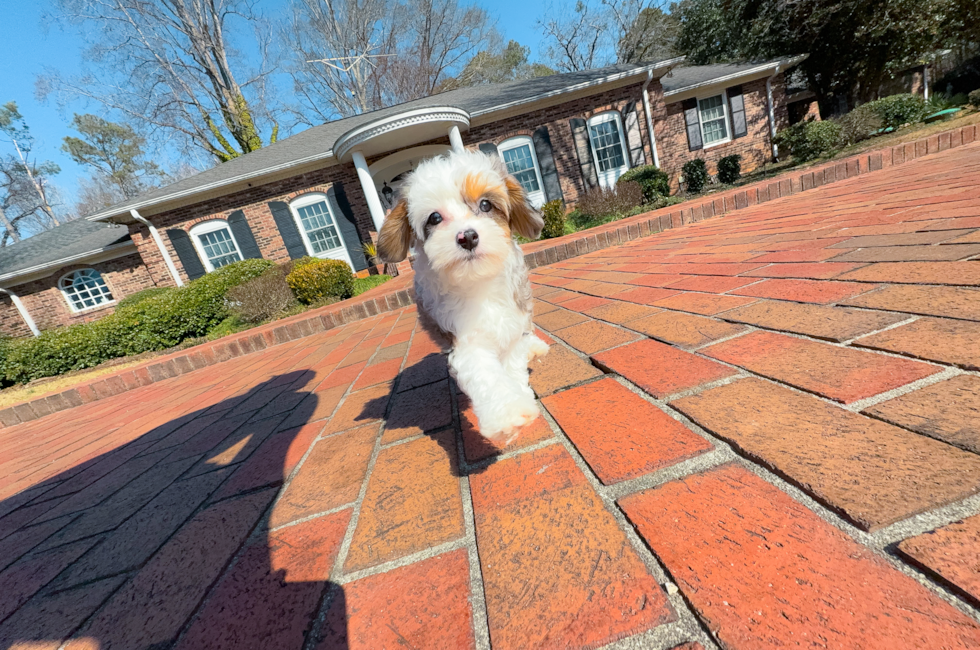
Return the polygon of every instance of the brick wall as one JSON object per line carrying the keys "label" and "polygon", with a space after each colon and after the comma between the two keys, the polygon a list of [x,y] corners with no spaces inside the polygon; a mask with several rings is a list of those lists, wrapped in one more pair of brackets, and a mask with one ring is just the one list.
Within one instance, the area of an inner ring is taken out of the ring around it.
{"label": "brick wall", "polygon": [[[771,158],[765,78],[742,84],[747,127],[747,135],[729,142],[695,151],[689,151],[682,101],[665,104],[654,104],[655,129],[662,168],[669,173],[675,186],[684,163],[697,157],[705,160],[710,174],[717,174],[717,161],[729,155],[741,154],[742,172],[749,172]],[[772,88],[777,129],[788,125],[788,112],[785,100],[785,82],[781,73],[772,80]]]}
{"label": "brick wall", "polygon": [[[361,187],[352,164],[347,163],[309,172],[152,216],[150,220],[158,229],[183,279],[188,279],[165,231],[174,228],[188,230],[198,223],[214,219],[225,219],[236,210],[243,210],[263,258],[277,262],[284,262],[290,260],[287,251],[268,205],[270,201],[288,202],[300,195],[312,192],[325,192],[336,182],[341,181],[355,217],[360,241],[371,241],[370,234],[374,228]],[[161,255],[146,226],[137,223],[130,225],[130,233],[146,263],[153,279],[162,286],[174,285]]]}
{"label": "brick wall", "polygon": [[[92,321],[113,312],[115,303],[77,313],[72,312],[57,283],[66,274],[78,269],[93,268],[99,271],[116,301],[144,289],[156,286],[138,254],[134,253],[115,259],[97,263],[66,266],[53,273],[48,277],[11,287],[12,291],[17,294],[40,330]],[[29,335],[30,331],[8,296],[4,295],[0,301],[0,335],[21,336]]]}

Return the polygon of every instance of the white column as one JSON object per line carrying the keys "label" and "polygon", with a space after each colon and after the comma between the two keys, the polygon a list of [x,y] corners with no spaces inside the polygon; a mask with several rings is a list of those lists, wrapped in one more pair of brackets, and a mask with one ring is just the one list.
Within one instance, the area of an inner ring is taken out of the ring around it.
{"label": "white column", "polygon": [[0,289],[0,291],[9,295],[12,302],[22,318],[25,322],[34,336],[39,336],[40,332],[26,308],[18,296],[8,289]]}
{"label": "white column", "polygon": [[178,287],[185,286],[162,239],[157,229],[145,218],[140,215],[137,210],[131,208],[130,212],[134,219],[148,227],[150,233],[156,244],[173,279]]}
{"label": "white column", "polygon": [[[771,82],[776,73],[778,74],[779,69],[777,68],[775,73],[766,79],[766,86],[768,110],[768,116],[770,128],[770,137],[774,138],[777,132],[775,118],[773,95]],[[778,159],[778,147],[773,141],[772,146],[772,154],[774,159]]]}
{"label": "white column", "polygon": [[453,150],[457,152],[462,152],[465,150],[458,126],[454,124],[449,128],[449,138]]}
{"label": "white column", "polygon": [[385,216],[385,212],[380,201],[376,187],[363,154],[359,151],[353,151],[352,154],[353,161],[366,199],[371,217],[377,232],[380,232]]}

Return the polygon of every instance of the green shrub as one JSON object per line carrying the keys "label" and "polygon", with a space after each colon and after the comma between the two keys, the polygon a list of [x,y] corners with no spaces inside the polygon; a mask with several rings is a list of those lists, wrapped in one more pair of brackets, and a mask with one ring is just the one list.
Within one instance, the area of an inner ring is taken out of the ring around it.
{"label": "green shrub", "polygon": [[296,296],[305,305],[327,297],[335,297],[341,299],[349,298],[353,294],[354,286],[354,276],[348,264],[340,260],[325,259],[310,263],[303,264],[296,267],[286,276],[286,280]]}
{"label": "green shrub", "polygon": [[118,305],[114,313],[94,322],[45,331],[39,336],[10,342],[4,366],[5,377],[10,381],[23,383],[39,378],[91,367],[113,358],[173,347],[187,339],[204,336],[228,316],[224,297],[229,289],[260,275],[275,264],[265,260],[245,260],[221,268],[179,288],[172,289],[127,305]]}
{"label": "green shrub", "polygon": [[741,176],[741,164],[740,166],[741,155],[735,154],[721,158],[718,163],[718,179],[721,183],[732,184],[739,180]]}
{"label": "green shrub", "polygon": [[921,121],[928,113],[926,102],[921,96],[909,94],[899,94],[886,97],[869,103],[868,106],[877,113],[885,127],[897,128],[907,123],[913,123]]}
{"label": "green shrub", "polygon": [[577,211],[587,217],[621,217],[636,207],[643,204],[643,191],[639,184],[635,182],[618,183],[614,188],[609,189],[602,187],[594,188],[586,193],[577,204]]}
{"label": "green shrub", "polygon": [[689,161],[683,165],[682,172],[687,191],[691,193],[698,193],[702,191],[708,180],[709,176],[705,162],[701,159],[695,159]]}
{"label": "green shrub", "polygon": [[836,121],[818,121],[808,120],[793,125],[779,132],[773,140],[774,144],[789,151],[798,162],[805,162],[835,151],[840,147],[842,128]]}
{"label": "green shrub", "polygon": [[643,199],[645,203],[654,203],[658,197],[670,195],[670,180],[668,174],[654,165],[645,165],[636,167],[627,171],[618,179],[617,184],[635,182],[639,184],[643,192]]}
{"label": "green shrub", "polygon": [[972,90],[968,95],[968,100],[971,105],[975,108],[980,109],[980,89]]}
{"label": "green shrub", "polygon": [[883,128],[883,121],[873,102],[861,105],[838,120],[841,130],[841,144],[845,145],[860,142],[873,136]]}
{"label": "green shrub", "polygon": [[229,312],[243,323],[256,323],[270,319],[283,313],[296,303],[296,299],[280,268],[274,267],[259,276],[232,288],[227,292],[226,299]]}
{"label": "green shrub", "polygon": [[544,224],[541,235],[541,239],[548,239],[563,236],[565,228],[565,210],[562,201],[558,199],[545,203],[542,209]]}
{"label": "green shrub", "polygon": [[124,298],[118,302],[116,308],[118,309],[136,305],[146,300],[160,296],[172,290],[172,287],[153,287],[138,292]]}

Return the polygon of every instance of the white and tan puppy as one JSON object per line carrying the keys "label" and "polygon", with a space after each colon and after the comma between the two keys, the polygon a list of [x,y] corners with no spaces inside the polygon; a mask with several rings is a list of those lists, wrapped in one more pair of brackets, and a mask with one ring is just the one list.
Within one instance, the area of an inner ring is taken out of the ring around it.
{"label": "white and tan puppy", "polygon": [[387,217],[379,235],[378,252],[386,262],[402,261],[415,246],[415,293],[421,316],[426,316],[454,342],[449,359],[450,373],[473,403],[482,436],[509,444],[521,428],[540,415],[529,383],[528,362],[548,352],[548,345],[535,335],[532,323],[532,295],[523,253],[511,235],[515,232],[529,239],[537,239],[544,224],[540,214],[528,204],[522,187],[506,170],[499,158],[474,151],[452,152],[420,163],[399,188],[399,201]]}

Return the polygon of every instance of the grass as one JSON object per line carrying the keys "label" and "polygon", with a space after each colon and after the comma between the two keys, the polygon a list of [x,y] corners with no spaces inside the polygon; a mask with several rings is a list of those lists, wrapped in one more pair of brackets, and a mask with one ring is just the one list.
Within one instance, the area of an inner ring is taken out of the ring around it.
{"label": "grass", "polygon": [[391,276],[383,274],[373,275],[362,278],[356,278],[354,282],[354,289],[353,296],[357,296],[386,282],[391,279]]}

